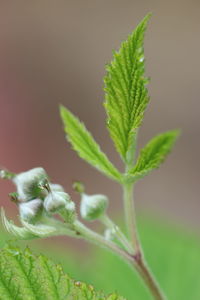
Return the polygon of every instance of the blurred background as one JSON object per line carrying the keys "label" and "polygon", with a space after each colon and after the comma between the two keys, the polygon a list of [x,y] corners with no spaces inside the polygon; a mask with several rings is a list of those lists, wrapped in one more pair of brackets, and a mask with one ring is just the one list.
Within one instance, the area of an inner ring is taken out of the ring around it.
{"label": "blurred background", "polygon": [[[169,223],[184,227],[199,233],[200,223],[200,212],[199,155],[200,151],[199,128],[200,91],[199,76],[200,65],[199,61],[200,45],[199,33],[200,27],[200,2],[196,0],[145,1],[123,0],[86,0],[42,1],[0,1],[0,164],[14,172],[21,172],[37,166],[43,166],[54,181],[62,184],[78,203],[78,197],[72,191],[72,180],[84,181],[88,193],[106,193],[110,198],[110,211],[112,216],[117,216],[121,208],[121,192],[118,186],[111,182],[78,158],[66,141],[59,116],[58,105],[62,103],[66,106],[82,120],[112,161],[122,170],[123,167],[115,151],[105,126],[106,115],[102,104],[104,100],[103,85],[102,79],[105,73],[105,65],[112,59],[112,50],[118,49],[120,44],[150,10],[153,14],[147,32],[145,42],[146,74],[152,78],[149,87],[151,98],[139,136],[139,147],[143,146],[152,136],[160,132],[175,128],[181,128],[182,134],[174,150],[161,168],[137,184],[136,191],[136,207],[139,212],[165,219]],[[7,194],[15,189],[9,182],[0,181],[0,193],[1,205],[5,206],[9,216],[16,215],[15,207],[9,203]],[[78,243],[70,240],[70,247],[77,247]],[[89,249],[85,244],[80,249]],[[66,239],[60,242],[66,244]]]}

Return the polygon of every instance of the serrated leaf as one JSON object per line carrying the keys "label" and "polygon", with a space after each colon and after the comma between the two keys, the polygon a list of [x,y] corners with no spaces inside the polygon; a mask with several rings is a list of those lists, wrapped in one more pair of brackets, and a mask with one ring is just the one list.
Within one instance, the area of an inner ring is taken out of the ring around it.
{"label": "serrated leaf", "polygon": [[147,174],[152,170],[159,167],[160,165],[165,159],[168,154],[171,150],[179,134],[179,130],[174,130],[163,133],[153,138],[141,151],[135,167],[131,169],[129,174],[133,176],[136,180],[137,179],[141,178]]}
{"label": "serrated leaf", "polygon": [[0,300],[37,300],[66,300],[64,299],[73,300],[79,299],[86,300],[102,300],[111,299],[121,300],[125,299],[117,295],[113,294],[113,298],[109,298],[112,296],[106,296],[95,291],[92,286],[72,280],[69,276],[64,274],[60,265],[56,265],[50,260],[44,256],[36,256],[31,253],[29,249],[22,251],[20,249],[9,246],[0,251]]}
{"label": "serrated leaf", "polygon": [[134,145],[134,140],[137,129],[141,124],[146,107],[149,100],[148,91],[147,93],[146,85],[148,81],[144,76],[144,55],[143,44],[144,36],[148,21],[150,17],[149,13],[137,27],[133,33],[129,36],[127,40],[122,43],[119,51],[114,53],[113,61],[107,66],[107,73],[104,80],[106,97],[105,106],[108,118],[107,123],[108,128],[117,150],[120,154],[124,161],[130,160],[129,153]]}
{"label": "serrated leaf", "polygon": [[85,160],[94,167],[96,168],[107,176],[117,181],[121,181],[122,176],[109,160],[105,154],[101,150],[99,146],[95,141],[90,133],[86,128],[84,124],[80,122],[78,118],[74,116],[71,112],[64,107],[61,107],[60,110],[62,120],[64,124],[64,128],[67,136],[68,141],[70,142],[73,148],[78,154],[81,158]]}

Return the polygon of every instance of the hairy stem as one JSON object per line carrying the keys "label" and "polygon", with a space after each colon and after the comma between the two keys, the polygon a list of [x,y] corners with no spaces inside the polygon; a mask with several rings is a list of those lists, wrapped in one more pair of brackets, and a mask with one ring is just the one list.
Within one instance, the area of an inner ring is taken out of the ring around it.
{"label": "hairy stem", "polygon": [[143,280],[145,284],[148,288],[151,294],[155,300],[167,300],[166,296],[165,296],[160,287],[158,283],[148,266],[145,260],[143,255],[135,255],[134,258],[134,264],[135,268],[138,272],[140,276]]}
{"label": "hairy stem", "polygon": [[75,228],[77,231],[77,237],[82,238],[98,246],[103,247],[107,249],[116,254],[137,271],[143,281],[148,288],[155,300],[167,300],[167,299],[161,291],[159,286],[146,263],[142,254],[138,254],[132,255],[125,251],[119,247],[114,243],[110,241],[107,241],[104,237],[88,228],[85,225],[78,221],[77,220],[75,224]]}
{"label": "hairy stem", "polygon": [[133,192],[133,184],[124,184],[123,186],[124,204],[125,216],[126,226],[129,238],[131,241],[132,245],[134,248],[136,253],[140,252],[140,244],[137,229],[135,214],[135,211],[134,204],[132,196]]}
{"label": "hairy stem", "polygon": [[137,228],[134,205],[133,196],[133,184],[124,184],[123,188],[124,194],[124,203],[126,223],[127,228],[130,239],[134,248],[134,255],[132,256],[133,260],[132,262],[135,268],[143,280],[145,284],[148,288],[155,300],[167,300],[160,288],[158,283],[154,277],[147,264],[145,260],[137,229]]}
{"label": "hairy stem", "polygon": [[98,246],[106,248],[109,250],[110,250],[119,256],[127,262],[131,262],[130,261],[132,258],[132,256],[128,253],[116,245],[114,242],[106,240],[103,236],[93,231],[87,227],[82,223],[80,221],[76,221],[74,224],[75,230],[78,232],[77,237],[84,238],[84,239],[97,245]]}

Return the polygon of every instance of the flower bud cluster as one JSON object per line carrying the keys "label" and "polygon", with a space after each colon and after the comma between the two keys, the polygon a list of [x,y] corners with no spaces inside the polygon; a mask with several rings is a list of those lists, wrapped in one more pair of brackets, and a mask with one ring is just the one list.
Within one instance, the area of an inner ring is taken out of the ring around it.
{"label": "flower bud cluster", "polygon": [[[50,182],[47,174],[43,168],[38,167],[19,174],[14,174],[7,171],[0,174],[1,178],[7,179],[11,179],[16,186],[16,192],[11,193],[10,196],[12,201],[17,204],[19,211],[19,218],[23,227],[16,226],[13,222],[7,219],[3,207],[1,210],[1,217],[5,228],[16,237],[24,239],[31,239],[37,237],[45,237],[64,234],[66,235],[78,237],[82,234],[83,236],[91,233],[77,218],[75,204],[67,193],[66,193],[61,185],[52,183]],[[108,203],[108,198],[103,194],[89,195],[85,194],[83,183],[77,182],[74,186],[77,192],[81,194],[80,214],[83,219],[90,221],[97,219],[101,219],[105,216]],[[64,222],[53,217],[56,214],[60,215]]]}
{"label": "flower bud cluster", "polygon": [[69,195],[65,193],[63,187],[57,184],[53,184],[49,182],[47,174],[43,168],[35,168],[28,171],[16,175],[13,179],[17,189],[17,200],[15,200],[19,208],[19,214],[21,219],[25,221],[30,223],[34,223],[42,217],[42,216],[60,213],[66,217],[68,222],[73,222],[75,218],[75,207],[74,202],[72,202]]}

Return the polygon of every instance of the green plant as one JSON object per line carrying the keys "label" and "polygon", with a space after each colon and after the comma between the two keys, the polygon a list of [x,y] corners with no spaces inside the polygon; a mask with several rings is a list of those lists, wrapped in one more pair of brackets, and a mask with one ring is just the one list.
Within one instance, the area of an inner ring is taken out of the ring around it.
{"label": "green plant", "polygon": [[89,300],[125,300],[114,293],[107,296],[94,290],[93,286],[72,280],[68,275],[65,275],[60,265],[55,264],[44,256],[43,255],[37,256],[33,255],[27,247],[23,252],[18,248],[9,246],[4,248],[0,251],[0,300],[26,299],[29,300],[41,299],[56,300],[54,299]]}
{"label": "green plant", "polygon": [[[108,217],[106,210],[108,203],[108,198],[103,194],[87,195],[83,184],[79,182],[74,182],[74,189],[81,194],[80,214],[83,219],[90,221],[97,219],[105,225],[105,231],[104,235],[95,232],[79,221],[74,203],[69,196],[60,185],[51,183],[48,176],[43,168],[36,168],[20,174],[15,174],[5,170],[1,170],[1,177],[11,179],[17,187],[17,192],[11,194],[11,199],[18,205],[20,218],[23,227],[18,227],[6,218],[3,208],[2,211],[2,219],[6,229],[17,237],[23,239],[41,238],[56,235],[67,235],[78,238],[82,238],[110,250],[122,258],[136,270],[149,290],[153,298],[157,300],[162,300],[166,298],[149,268],[145,259],[137,229],[133,197],[133,190],[135,183],[160,165],[172,148],[179,134],[179,130],[174,130],[163,133],[153,138],[141,151],[137,159],[135,154],[138,130],[142,122],[145,110],[149,100],[147,88],[148,80],[145,76],[143,40],[145,32],[150,15],[147,15],[125,42],[123,42],[119,51],[114,53],[113,61],[107,67],[107,73],[104,80],[106,100],[104,104],[107,114],[107,125],[110,135],[121,158],[124,163],[125,170],[122,174],[110,161],[81,122],[67,109],[61,106],[60,111],[68,140],[79,156],[108,177],[122,185],[126,228],[127,235]],[[62,220],[55,219],[54,214],[59,214]]]}

